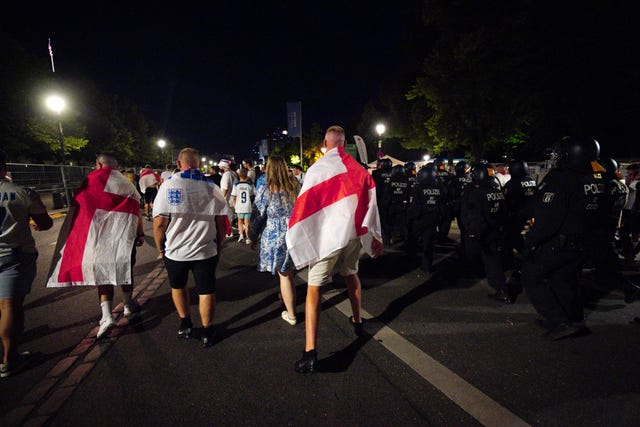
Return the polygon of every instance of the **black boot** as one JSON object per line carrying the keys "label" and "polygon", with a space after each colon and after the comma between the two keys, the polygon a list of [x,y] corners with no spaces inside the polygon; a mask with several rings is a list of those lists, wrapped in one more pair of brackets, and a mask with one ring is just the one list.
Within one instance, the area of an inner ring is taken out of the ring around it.
{"label": "black boot", "polygon": [[318,361],[317,360],[317,353],[315,349],[308,351],[304,351],[300,360],[295,363],[295,372],[306,374],[307,373],[315,373],[317,370]]}

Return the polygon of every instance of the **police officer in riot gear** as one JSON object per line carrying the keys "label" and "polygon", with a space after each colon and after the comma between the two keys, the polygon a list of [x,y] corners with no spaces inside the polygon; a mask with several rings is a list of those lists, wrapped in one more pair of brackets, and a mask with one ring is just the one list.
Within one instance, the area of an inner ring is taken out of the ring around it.
{"label": "police officer in riot gear", "polygon": [[526,224],[533,216],[534,197],[537,189],[537,183],[529,174],[528,164],[520,160],[513,160],[508,163],[508,168],[511,178],[506,183],[503,188],[505,196],[505,201],[506,211],[504,233],[505,238],[504,251],[504,265],[505,269],[515,268],[515,277],[512,276],[513,280],[519,277],[519,266],[514,266],[514,249],[520,253],[522,250],[523,238],[522,233]]}
{"label": "police officer in riot gear", "polygon": [[418,183],[417,180],[417,173],[416,166],[414,162],[408,161],[403,166],[404,172],[409,182],[409,204],[411,203],[412,199],[413,192]]}
{"label": "police officer in riot gear", "polygon": [[466,162],[463,160],[456,163],[454,167],[454,176],[449,181],[449,187],[448,185],[447,193],[453,216],[456,220],[458,227],[461,231],[461,235],[463,234],[460,216],[460,207],[462,195],[464,191],[472,182],[470,173],[470,169]]}
{"label": "police officer in riot gear", "polygon": [[409,200],[409,182],[407,177],[404,172],[403,166],[399,165],[394,165],[392,169],[391,177],[389,183],[385,189],[382,202],[383,208],[386,212],[386,216],[389,233],[390,243],[401,240],[406,242],[407,233],[406,224],[406,211]]}
{"label": "police officer in riot gear", "polygon": [[475,163],[471,169],[472,184],[467,187],[462,196],[461,205],[461,219],[464,232],[462,236],[465,253],[468,261],[473,264],[481,259],[489,285],[496,290],[490,297],[504,302],[508,295],[506,288],[506,282],[502,264],[502,227],[504,211],[504,195],[501,190],[493,185],[489,167],[486,163]]}
{"label": "police officer in riot gear", "polygon": [[441,220],[438,229],[438,234],[437,238],[440,243],[450,243],[453,241],[448,236],[453,218],[454,218],[454,211],[451,198],[450,200],[448,188],[449,190],[451,175],[446,168],[444,161],[441,157],[436,157],[433,162],[438,180],[444,190],[442,197],[443,206]]}
{"label": "police officer in riot gear", "polygon": [[372,172],[372,177],[374,180],[376,187],[376,195],[378,203],[382,230],[382,235],[384,244],[389,245],[390,241],[389,237],[390,227],[386,209],[384,209],[383,202],[385,191],[389,184],[391,177],[392,163],[390,159],[386,158],[380,158],[377,162],[377,169]]}
{"label": "police officer in riot gear", "polygon": [[539,186],[535,201],[533,225],[526,234],[523,249],[522,283],[534,308],[543,318],[539,323],[549,330],[548,337],[553,340],[582,335],[588,331],[584,325],[584,315],[579,278],[584,260],[584,250],[593,242],[593,231],[601,226],[603,204],[606,188],[602,167],[596,162],[600,149],[598,142],[589,137],[568,136],[563,138],[559,147],[557,165],[549,171]]}
{"label": "police officer in riot gear", "polygon": [[623,178],[618,169],[618,162],[612,158],[605,158],[597,161],[606,170],[603,174],[606,186],[602,212],[603,216],[601,226],[593,231],[595,244],[587,249],[587,263],[595,267],[596,280],[607,289],[616,288],[623,288],[626,303],[631,303],[640,293],[640,286],[630,281],[623,276],[619,268],[618,253],[616,248],[615,235],[619,225],[621,215],[630,191],[622,181]]}
{"label": "police officer in riot gear", "polygon": [[422,256],[421,269],[429,274],[433,273],[432,265],[433,263],[433,248],[442,211],[441,196],[442,198],[442,187],[438,180],[434,168],[422,167],[417,175],[417,185],[414,190],[412,200],[407,213],[409,227],[408,246],[409,255],[413,255],[418,242],[421,242]]}

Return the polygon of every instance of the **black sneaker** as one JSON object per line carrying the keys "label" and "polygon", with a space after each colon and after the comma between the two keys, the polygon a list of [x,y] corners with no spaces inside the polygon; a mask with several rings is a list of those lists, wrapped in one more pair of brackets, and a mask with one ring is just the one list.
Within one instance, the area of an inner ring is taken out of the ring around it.
{"label": "black sneaker", "polygon": [[203,348],[207,348],[213,346],[215,333],[213,328],[214,327],[211,326],[207,327],[203,327],[202,337],[201,340],[202,346]]}
{"label": "black sneaker", "polygon": [[309,351],[304,351],[302,355],[302,359],[296,362],[294,366],[296,372],[305,374],[309,373],[313,373],[317,372],[318,361],[317,360],[317,354],[316,350],[311,350]]}
{"label": "black sneaker", "polygon": [[30,351],[26,351],[16,355],[14,359],[5,364],[0,362],[0,378],[5,378],[16,374],[26,367],[30,359],[31,355]]}
{"label": "black sneaker", "polygon": [[352,315],[349,319],[350,323],[351,324],[354,331],[355,335],[359,337],[363,335],[364,332],[363,327],[364,320],[362,317],[360,323],[356,323]]}
{"label": "black sneaker", "polygon": [[180,326],[177,334],[179,339],[189,339],[191,336],[192,328],[192,324],[190,318],[184,318],[186,319],[181,319],[181,324]]}

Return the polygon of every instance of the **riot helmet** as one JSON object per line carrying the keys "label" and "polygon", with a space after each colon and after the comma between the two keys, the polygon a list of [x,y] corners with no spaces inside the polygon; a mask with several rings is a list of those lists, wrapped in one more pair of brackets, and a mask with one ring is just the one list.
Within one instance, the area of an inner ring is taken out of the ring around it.
{"label": "riot helmet", "polygon": [[396,177],[405,176],[405,174],[403,166],[398,164],[398,165],[393,166],[391,170],[391,175],[392,177]]}
{"label": "riot helmet", "polygon": [[414,162],[408,161],[410,162],[407,162],[403,165],[404,171],[407,176],[412,176],[416,174],[416,166]]}
{"label": "riot helmet", "polygon": [[605,176],[610,178],[614,178],[621,179],[623,176],[618,172],[619,166],[616,160],[612,158],[608,157],[607,158],[599,159],[598,162],[605,170]]}
{"label": "riot helmet", "polygon": [[472,180],[475,184],[479,184],[487,181],[491,175],[489,171],[490,166],[486,163],[479,162],[473,164],[470,172]]}
{"label": "riot helmet", "polygon": [[390,159],[386,158],[382,158],[377,160],[377,169],[381,170],[383,172],[390,172],[392,167],[392,163]]}
{"label": "riot helmet", "polygon": [[441,171],[445,170],[444,161],[441,157],[437,157],[434,159],[434,163],[436,170],[437,171]]}
{"label": "riot helmet", "polygon": [[429,184],[437,182],[437,175],[434,167],[427,167],[428,165],[419,170],[417,174],[417,181],[421,184]]}
{"label": "riot helmet", "polygon": [[467,164],[464,160],[457,162],[454,168],[456,176],[461,177],[463,177],[468,171],[468,166]]}
{"label": "riot helmet", "polygon": [[513,160],[508,163],[508,169],[509,173],[512,177],[521,178],[529,175],[529,170],[528,165],[525,161],[517,160]]}
{"label": "riot helmet", "polygon": [[562,140],[560,146],[560,155],[562,163],[570,167],[579,169],[590,168],[592,162],[596,161],[600,152],[600,145],[596,140],[590,137],[578,136],[565,136]]}

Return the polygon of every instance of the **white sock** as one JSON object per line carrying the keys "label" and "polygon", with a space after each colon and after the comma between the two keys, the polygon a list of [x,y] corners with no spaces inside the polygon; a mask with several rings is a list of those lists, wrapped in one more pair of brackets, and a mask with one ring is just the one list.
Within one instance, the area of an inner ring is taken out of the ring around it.
{"label": "white sock", "polygon": [[124,305],[126,305],[130,306],[132,302],[132,292],[122,292],[123,301]]}
{"label": "white sock", "polygon": [[102,320],[108,319],[111,315],[111,301],[104,301],[100,303],[100,304],[102,312]]}

